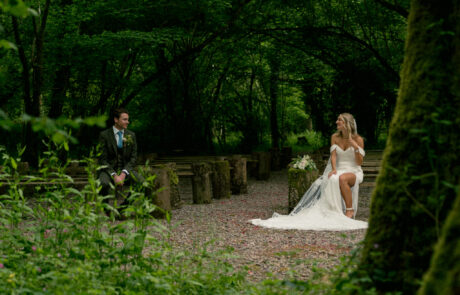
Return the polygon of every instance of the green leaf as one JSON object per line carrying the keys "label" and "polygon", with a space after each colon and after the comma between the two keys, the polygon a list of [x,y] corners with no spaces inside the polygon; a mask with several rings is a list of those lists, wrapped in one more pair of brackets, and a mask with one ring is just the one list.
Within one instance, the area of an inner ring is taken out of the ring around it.
{"label": "green leaf", "polygon": [[12,168],[16,170],[17,168],[17,163],[15,159],[14,158],[10,158],[10,160]]}
{"label": "green leaf", "polygon": [[107,120],[107,116],[99,116],[95,117],[88,117],[83,120],[84,123],[90,126],[94,126],[95,125],[99,127],[105,127],[105,121]]}
{"label": "green leaf", "polygon": [[15,44],[6,40],[0,40],[0,48],[11,49],[17,50],[17,48]]}
{"label": "green leaf", "polygon": [[29,9],[26,5],[22,0],[15,0],[17,1],[11,2],[16,3],[13,5],[9,4],[9,1],[4,1],[0,2],[0,8],[7,13],[17,17],[26,17],[29,13]]}

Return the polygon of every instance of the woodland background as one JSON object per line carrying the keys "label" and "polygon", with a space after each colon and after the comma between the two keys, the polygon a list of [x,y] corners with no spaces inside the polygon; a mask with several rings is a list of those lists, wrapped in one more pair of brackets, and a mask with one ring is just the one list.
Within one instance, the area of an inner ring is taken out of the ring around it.
{"label": "woodland background", "polygon": [[[307,1],[273,0],[119,1],[27,1],[35,16],[27,17],[17,7],[18,15],[0,14],[1,38],[14,44],[17,50],[0,50],[0,108],[11,118],[19,118],[24,112],[33,116],[76,118],[109,114],[119,106],[129,108],[132,124],[130,128],[138,134],[140,153],[180,150],[190,153],[222,153],[247,152],[296,144],[296,135],[309,130],[317,133],[307,135],[314,149],[327,143],[330,135],[335,129],[335,121],[338,114],[347,111],[356,116],[360,132],[370,147],[382,147],[395,104],[402,60],[409,1]],[[11,151],[19,142],[30,147],[26,153],[32,163],[40,146],[40,139],[24,126],[14,130],[15,137],[2,135]],[[97,140],[98,131],[81,128],[74,134],[80,144],[72,150],[78,155],[87,151]]]}
{"label": "woodland background", "polygon": [[[347,289],[349,294],[458,294],[460,289],[460,238],[460,134],[460,1],[415,0],[409,1],[390,0],[296,1],[292,0],[88,1],[13,1],[2,0],[0,4],[0,115],[2,144],[13,153],[19,144],[27,148],[23,158],[33,166],[44,147],[41,140],[51,137],[54,142],[66,134],[55,125],[65,126],[77,139],[69,150],[73,158],[87,155],[102,128],[96,118],[104,115],[110,127],[109,111],[121,106],[129,108],[133,130],[138,134],[140,153],[181,151],[190,154],[241,153],[299,144],[299,138],[306,137],[305,149],[310,150],[327,144],[338,114],[346,111],[355,115],[367,148],[385,148],[381,168],[372,197],[369,224],[356,268],[336,274],[337,284],[326,288],[329,294],[345,294],[339,290]],[[30,289],[48,286],[48,277],[35,276],[38,266],[54,256],[50,270],[63,265],[59,272],[53,272],[53,290],[62,290],[73,276],[82,270],[66,266],[79,261],[85,266],[87,276],[75,281],[82,288],[98,274],[100,280],[87,290],[121,288],[131,295],[137,287],[142,292],[159,286],[156,281],[145,278],[166,279],[168,290],[195,291],[199,294],[210,285],[220,292],[208,289],[208,294],[251,291],[240,284],[243,278],[213,277],[220,265],[208,272],[196,271],[195,266],[182,273],[190,276],[181,287],[177,285],[175,266],[155,258],[171,251],[166,247],[162,254],[145,257],[141,254],[149,228],[142,224],[131,238],[132,249],[120,249],[107,237],[99,236],[100,231],[87,230],[106,222],[107,216],[94,217],[94,207],[85,200],[89,195],[98,200],[96,185],[80,193],[63,188],[40,200],[47,206],[29,208],[18,183],[16,159],[4,153],[2,158],[12,167],[5,179],[16,179],[9,194],[2,195],[9,207],[0,203],[2,222],[10,222],[0,233],[6,242],[0,264],[1,285],[15,288],[15,271],[28,280]],[[21,223],[30,221],[31,217],[53,223],[56,236],[74,217],[74,241],[82,248],[70,249],[69,258],[64,264],[59,251],[68,248],[65,239],[50,245],[44,234],[50,229],[43,223],[38,224],[35,240],[25,237]],[[79,194],[82,211],[62,209],[70,194]],[[143,265],[132,278],[116,277],[122,266]],[[310,282],[278,282],[283,287],[315,288]],[[107,261],[99,257],[109,252],[113,272],[105,275],[96,267],[106,270]],[[31,243],[41,243],[46,251],[37,256]],[[104,244],[110,251],[94,251]],[[115,225],[112,229],[118,233],[127,233]],[[71,123],[85,117],[86,124]],[[95,254],[86,259],[87,252]],[[270,281],[264,287],[271,289]]]}

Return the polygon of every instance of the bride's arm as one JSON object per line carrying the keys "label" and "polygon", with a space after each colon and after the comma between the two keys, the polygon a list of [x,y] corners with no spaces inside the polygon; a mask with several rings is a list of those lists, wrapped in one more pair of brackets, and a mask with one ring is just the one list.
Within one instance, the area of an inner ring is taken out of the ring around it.
{"label": "bride's arm", "polygon": [[[355,139],[350,138],[350,145],[353,146],[353,147],[355,151],[355,160],[357,165],[360,166],[362,165],[364,156],[364,143],[362,137],[359,136]],[[362,152],[360,150],[361,148]]]}
{"label": "bride's arm", "polygon": [[[331,171],[328,175],[328,177],[332,177],[330,176],[337,173],[336,168],[336,161],[337,157],[336,150],[335,148],[331,153],[331,166],[332,170]],[[334,135],[332,135],[331,140],[331,148],[335,143],[336,145],[336,141]]]}
{"label": "bride's arm", "polygon": [[331,163],[332,171],[336,171],[336,161],[337,157],[336,150],[334,150],[331,154]]}

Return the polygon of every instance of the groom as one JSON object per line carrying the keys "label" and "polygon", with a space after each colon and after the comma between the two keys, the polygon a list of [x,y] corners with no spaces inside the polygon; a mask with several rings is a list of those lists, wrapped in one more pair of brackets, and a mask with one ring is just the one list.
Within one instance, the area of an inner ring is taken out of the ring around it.
{"label": "groom", "polygon": [[100,170],[99,177],[102,186],[101,195],[108,195],[111,182],[115,185],[117,191],[133,182],[143,182],[144,179],[134,169],[136,165],[137,157],[137,145],[135,133],[127,129],[129,122],[129,114],[126,109],[121,108],[114,110],[113,117],[114,125],[110,128],[100,133],[99,141],[102,148],[102,153],[100,156],[100,164],[106,167]]}

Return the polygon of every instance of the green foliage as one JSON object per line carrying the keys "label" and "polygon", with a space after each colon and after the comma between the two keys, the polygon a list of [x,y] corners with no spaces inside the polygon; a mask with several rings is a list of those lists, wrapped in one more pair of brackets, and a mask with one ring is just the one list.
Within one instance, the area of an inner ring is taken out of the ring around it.
{"label": "green foliage", "polygon": [[[459,216],[460,212],[460,194],[457,192],[457,197],[453,207],[448,216],[444,225],[441,236],[436,245],[431,261],[430,268],[424,276],[422,285],[417,294],[432,294],[436,293],[443,294],[456,294],[460,287],[459,272],[460,267],[458,263],[460,256],[459,250],[460,246],[459,232],[460,226],[460,220]],[[459,186],[456,191],[460,192]]]}
{"label": "green foliage", "polygon": [[[72,131],[84,127],[101,127],[105,126],[106,116],[98,116],[83,118],[76,118],[74,119],[61,117],[57,119],[51,119],[47,117],[34,117],[24,114],[20,117],[14,120],[10,119],[4,111],[0,109],[0,133],[4,132],[5,136],[10,136],[15,133],[20,131],[17,129],[22,125],[24,125],[30,122],[32,131],[35,133],[35,136],[45,139],[43,146],[48,145],[47,141],[49,140],[58,146],[61,145],[66,152],[69,152],[69,144],[77,144],[77,139],[72,135]],[[16,141],[12,140],[8,149],[11,150],[12,143]]]}
{"label": "green foliage", "polygon": [[[99,196],[100,185],[95,181],[97,166],[93,160],[94,154],[85,160],[90,182],[83,190],[77,190],[66,185],[48,186],[33,196],[25,196],[18,183],[27,179],[14,171],[17,160],[4,153],[2,180],[8,179],[8,194],[1,195],[0,210],[1,221],[3,225],[0,231],[0,238],[2,242],[0,246],[0,289],[5,293],[23,292],[63,294],[100,293],[142,293],[148,290],[152,294],[223,294],[232,290],[236,291],[244,278],[238,273],[234,273],[233,268],[225,261],[229,253],[225,251],[216,253],[208,252],[205,247],[199,251],[174,251],[168,241],[170,232],[174,228],[168,223],[160,222],[150,217],[151,212],[156,209],[143,189],[152,188],[154,177],[148,177],[141,187],[130,191],[130,204],[122,213],[130,216],[129,220],[121,222],[113,222],[114,213],[118,215],[118,208],[109,206],[103,199],[111,196]],[[63,173],[63,168],[69,163],[61,163],[55,153],[55,146],[50,145],[46,161],[41,161],[41,172],[44,178],[52,177],[56,180],[72,179]],[[113,213],[107,216],[103,213],[107,211]]]}
{"label": "green foliage", "polygon": [[[10,1],[8,0],[0,0],[0,11],[12,16],[19,17],[23,18],[31,14],[37,17],[37,13],[35,10],[31,9],[21,0]],[[15,44],[11,42],[6,40],[0,39],[0,49],[4,48],[5,49],[11,49],[18,50]],[[0,32],[4,31],[0,22]],[[0,68],[0,74],[2,71]]]}
{"label": "green foliage", "polygon": [[314,151],[328,144],[328,139],[326,138],[319,132],[307,130],[301,133],[297,134],[290,133],[287,139],[285,145],[292,147],[294,152],[307,151]]}
{"label": "green foliage", "polygon": [[[20,18],[16,29],[3,14],[0,18],[6,34],[1,44],[12,48],[15,30],[21,41],[20,48],[24,50],[25,62],[18,51],[0,51],[0,96],[9,98],[0,102],[0,107],[14,119],[20,117],[28,100],[29,93],[40,93],[40,104],[35,100],[34,115],[43,114],[52,117],[84,117],[105,114],[119,106],[128,107],[132,115],[133,128],[144,141],[139,146],[141,151],[167,151],[179,149],[195,152],[213,152],[216,139],[220,150],[252,151],[273,146],[266,139],[278,133],[281,147],[290,133],[302,133],[309,124],[317,131],[328,137],[332,131],[337,113],[348,111],[356,115],[361,131],[368,141],[374,143],[383,126],[387,124],[392,113],[404,38],[405,19],[374,1],[348,1],[304,2],[272,0],[266,1],[201,0],[197,1],[111,1],[52,1],[46,23],[42,65],[31,68],[37,36],[34,32],[34,23],[39,24],[44,16],[42,11],[34,18]],[[227,146],[226,133],[242,133],[241,144]],[[36,69],[43,69],[40,87],[31,82]],[[88,144],[98,135],[96,131],[78,138]],[[45,1],[29,2],[34,9],[42,8]],[[24,73],[29,73],[29,84],[23,81]],[[23,1],[14,1],[24,12]],[[2,1],[3,5],[14,2]]]}
{"label": "green foliage", "polygon": [[37,13],[35,10],[31,9],[21,0],[17,0],[11,1],[7,0],[3,0],[1,1],[0,2],[0,9],[4,12],[11,15],[18,17],[25,17],[29,15],[30,14],[37,15]]}

